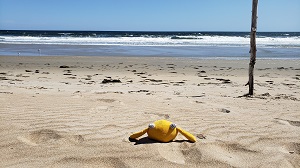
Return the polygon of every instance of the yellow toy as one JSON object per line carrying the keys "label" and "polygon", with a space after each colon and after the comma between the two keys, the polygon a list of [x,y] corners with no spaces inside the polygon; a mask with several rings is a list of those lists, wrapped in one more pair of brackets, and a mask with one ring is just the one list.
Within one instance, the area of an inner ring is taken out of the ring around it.
{"label": "yellow toy", "polygon": [[177,127],[176,124],[169,122],[171,121],[163,120],[158,120],[151,124],[149,124],[149,127],[139,132],[135,133],[130,136],[131,139],[135,139],[147,133],[149,138],[152,139],[162,142],[169,142],[171,141],[177,136],[178,132],[179,132],[186,137],[189,141],[194,142],[196,142],[196,138],[190,133],[182,129]]}

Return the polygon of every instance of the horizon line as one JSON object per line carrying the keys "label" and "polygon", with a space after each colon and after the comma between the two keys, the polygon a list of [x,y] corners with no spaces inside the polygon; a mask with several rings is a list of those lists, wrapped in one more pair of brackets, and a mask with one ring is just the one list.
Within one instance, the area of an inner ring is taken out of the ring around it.
{"label": "horizon line", "polygon": [[[58,30],[52,29],[17,29],[0,29],[0,31],[69,31],[78,32],[82,31],[91,32],[251,32],[251,30],[247,31],[243,31],[227,30],[224,31],[220,30],[210,30],[212,31],[206,30],[77,30],[57,29]],[[259,32],[300,32],[300,31],[256,31]]]}

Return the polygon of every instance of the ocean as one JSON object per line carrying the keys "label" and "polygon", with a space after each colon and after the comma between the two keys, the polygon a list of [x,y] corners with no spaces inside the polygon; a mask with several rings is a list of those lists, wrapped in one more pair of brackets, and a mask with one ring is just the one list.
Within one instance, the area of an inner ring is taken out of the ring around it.
{"label": "ocean", "polygon": [[[107,56],[137,56],[192,57],[210,59],[249,59],[250,41],[250,32],[157,32],[135,31],[39,31],[17,30],[0,30],[0,55],[15,56]],[[300,32],[257,32],[257,59],[300,59]]]}

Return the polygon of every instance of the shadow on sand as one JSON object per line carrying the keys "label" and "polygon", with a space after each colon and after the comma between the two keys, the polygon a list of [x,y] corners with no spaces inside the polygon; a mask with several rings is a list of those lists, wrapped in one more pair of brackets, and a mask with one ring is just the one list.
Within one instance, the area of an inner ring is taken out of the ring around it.
{"label": "shadow on sand", "polygon": [[147,137],[143,137],[143,138],[136,140],[138,139],[133,139],[129,137],[129,141],[131,142],[135,142],[134,146],[135,145],[146,144],[163,143],[178,143],[187,142],[191,142],[187,140],[176,140],[168,142],[161,142],[154,140],[151,139]]}

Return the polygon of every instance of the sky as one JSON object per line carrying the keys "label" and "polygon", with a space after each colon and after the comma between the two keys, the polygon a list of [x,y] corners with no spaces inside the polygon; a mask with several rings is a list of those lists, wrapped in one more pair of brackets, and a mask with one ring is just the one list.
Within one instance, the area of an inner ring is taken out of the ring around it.
{"label": "sky", "polygon": [[[0,0],[0,30],[81,30],[104,31],[250,31],[251,20],[252,0]],[[258,31],[300,31],[300,0],[259,0],[258,9]]]}

